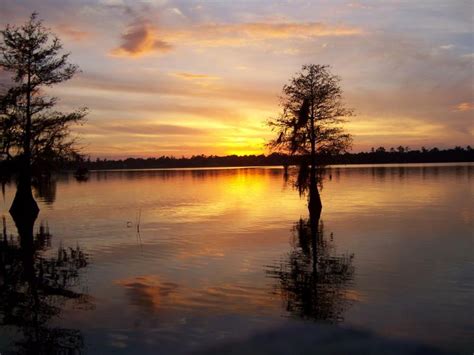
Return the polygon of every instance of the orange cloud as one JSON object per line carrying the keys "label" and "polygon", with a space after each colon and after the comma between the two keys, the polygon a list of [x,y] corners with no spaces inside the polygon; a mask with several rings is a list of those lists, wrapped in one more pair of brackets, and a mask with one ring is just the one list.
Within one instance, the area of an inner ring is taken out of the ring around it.
{"label": "orange cloud", "polygon": [[[112,50],[112,55],[120,56],[137,57],[156,51],[166,52],[174,47],[169,43],[176,43],[188,45],[215,46],[242,46],[260,41],[276,39],[287,39],[338,36],[352,36],[364,34],[362,30],[355,27],[340,25],[334,26],[316,22],[298,23],[248,23],[226,24],[205,24],[183,29],[160,29],[160,39],[157,29],[146,21],[137,20],[122,34],[120,46]],[[190,75],[186,77],[192,79]]]}
{"label": "orange cloud", "polygon": [[146,22],[143,22],[138,21],[129,26],[127,30],[121,35],[121,45],[113,50],[112,50],[111,54],[116,56],[139,57],[150,53],[156,51],[166,52],[172,49],[172,46],[166,42],[157,38],[157,32],[155,28]]}
{"label": "orange cloud", "polygon": [[194,44],[209,46],[219,46],[223,45],[234,46],[238,46],[247,44],[251,42],[275,39],[304,38],[338,36],[351,36],[364,34],[360,28],[340,25],[333,26],[315,22],[309,22],[307,23],[251,23],[229,24],[209,24],[197,26],[190,29],[174,31],[167,31],[165,34],[168,40],[179,42],[191,42]]}
{"label": "orange cloud", "polygon": [[474,103],[470,102],[462,102],[455,107],[455,111],[458,112],[464,112],[474,110]]}
{"label": "orange cloud", "polygon": [[362,33],[361,29],[345,26],[331,26],[320,23],[309,22],[311,23],[250,23],[224,26],[222,30],[226,32],[231,32],[236,31],[259,38],[282,38],[305,37],[338,36],[345,36],[358,35]]}
{"label": "orange cloud", "polygon": [[97,123],[92,126],[79,128],[78,130],[85,133],[105,133],[110,136],[116,134],[124,134],[129,137],[134,135],[141,136],[150,136],[154,137],[167,136],[176,136],[197,135],[206,133],[205,130],[197,128],[178,125],[143,122],[139,120],[134,120],[133,124],[110,123],[100,124]]}
{"label": "orange cloud", "polygon": [[[125,92],[137,94],[190,97],[199,98],[211,98],[215,105],[215,99],[220,98],[224,100],[235,101],[245,101],[251,103],[253,107],[276,107],[279,89],[271,86],[251,87],[245,83],[233,83],[223,82],[218,80],[210,81],[211,85],[204,86],[200,85],[182,85],[182,81],[165,80],[164,77],[156,76],[154,81],[146,81],[142,79],[135,78],[127,80],[123,78],[106,78],[99,75],[88,75],[86,74],[75,80],[75,84],[77,88],[87,89],[90,94],[91,90],[117,92]],[[181,106],[179,102],[174,104],[176,107]],[[181,108],[186,110],[185,106]]]}
{"label": "orange cloud", "polygon": [[204,74],[200,74],[185,72],[178,72],[170,74],[172,75],[179,78],[187,80],[213,80],[220,79],[217,77]]}

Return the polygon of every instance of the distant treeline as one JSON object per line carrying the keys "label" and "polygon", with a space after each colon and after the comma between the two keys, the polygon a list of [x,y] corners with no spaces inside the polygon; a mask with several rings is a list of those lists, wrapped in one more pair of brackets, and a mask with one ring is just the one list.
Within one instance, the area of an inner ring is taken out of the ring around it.
{"label": "distant treeline", "polygon": [[[235,155],[223,156],[212,156],[199,155],[188,158],[183,157],[179,158],[167,156],[155,158],[129,158],[122,160],[115,160],[99,159],[93,160],[87,159],[79,163],[75,162],[65,164],[64,169],[77,169],[79,166],[91,170],[116,169],[137,169],[170,168],[215,167],[244,166],[298,165],[304,160],[305,156],[292,156],[276,153],[268,155],[249,155],[239,156]],[[469,145],[465,148],[459,146],[452,149],[441,150],[437,148],[416,150],[410,150],[408,147],[401,147],[386,149],[384,147],[374,148],[369,152],[349,153],[333,156],[319,156],[319,162],[326,164],[371,164],[394,163],[421,163],[444,162],[474,162],[474,151]]]}

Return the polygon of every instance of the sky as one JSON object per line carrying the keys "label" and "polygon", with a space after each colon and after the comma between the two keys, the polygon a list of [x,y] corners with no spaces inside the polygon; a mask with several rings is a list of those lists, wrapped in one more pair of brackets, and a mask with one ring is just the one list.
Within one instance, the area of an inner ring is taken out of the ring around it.
{"label": "sky", "polygon": [[441,147],[465,146],[474,142],[474,4],[471,0],[429,1],[393,0],[377,1],[321,0],[307,1],[195,0],[1,0],[0,5],[0,26],[22,24],[34,10],[48,27],[60,37],[72,62],[79,65],[82,71],[69,81],[49,89],[47,93],[61,98],[57,108],[66,111],[85,106],[89,109],[86,123],[73,129],[84,154],[94,157],[118,158],[135,157],[246,154],[269,153],[264,144],[275,134],[265,125],[267,120],[278,115],[280,89],[306,64],[329,64],[332,72],[340,76],[345,102],[356,111],[346,128],[354,137],[353,151],[363,151],[377,146]]}

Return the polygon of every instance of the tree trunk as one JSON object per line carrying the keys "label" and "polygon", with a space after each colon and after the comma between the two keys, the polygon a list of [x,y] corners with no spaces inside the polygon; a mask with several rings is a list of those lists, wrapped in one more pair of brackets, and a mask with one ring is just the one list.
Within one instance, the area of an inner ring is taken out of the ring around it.
{"label": "tree trunk", "polygon": [[15,220],[35,220],[39,212],[39,208],[33,197],[31,186],[31,128],[32,124],[31,119],[31,96],[32,92],[31,87],[31,83],[30,64],[28,64],[26,99],[25,126],[25,131],[23,145],[23,153],[16,194],[9,212]]}
{"label": "tree trunk", "polygon": [[31,186],[31,175],[26,172],[24,173],[20,173],[17,189],[14,199],[9,211],[15,222],[24,223],[28,223],[32,220],[35,220],[39,212],[39,208],[36,202],[33,197]]}
{"label": "tree trunk", "polygon": [[[309,202],[308,206],[310,213],[310,219],[311,217],[311,213],[315,213],[318,215],[317,219],[318,221],[322,208],[322,204],[320,196],[317,188],[316,169],[316,143],[315,120],[316,120],[314,106],[314,99],[312,99],[311,104],[310,121],[311,127],[310,138],[311,148],[310,165],[311,163],[310,172],[310,187]],[[311,93],[313,98],[313,91],[312,93]]]}
{"label": "tree trunk", "polygon": [[311,127],[310,138],[311,148],[310,163],[312,168],[316,166],[316,146],[315,127],[315,118],[313,113],[312,111],[310,118]]}
{"label": "tree trunk", "polygon": [[[20,187],[20,183],[10,212],[17,228],[20,240],[20,244],[23,257],[23,261],[28,280],[35,275],[33,266],[34,264],[33,258],[34,250],[34,243],[33,230],[38,212],[38,208],[34,209],[34,206],[27,205],[26,199],[28,198],[28,192],[21,188]],[[30,205],[32,201],[36,206],[36,203],[31,196]],[[28,184],[29,190],[29,194],[31,195],[31,188]],[[20,197],[20,194],[25,194]]]}

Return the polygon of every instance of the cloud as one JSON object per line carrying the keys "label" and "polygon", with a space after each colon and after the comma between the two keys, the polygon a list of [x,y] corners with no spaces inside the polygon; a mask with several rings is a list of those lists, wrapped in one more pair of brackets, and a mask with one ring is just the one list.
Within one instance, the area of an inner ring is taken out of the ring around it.
{"label": "cloud", "polygon": [[454,111],[459,112],[464,112],[474,110],[474,103],[470,102],[463,102],[461,103],[460,103],[456,106]]}
{"label": "cloud", "polygon": [[309,22],[307,23],[246,23],[233,25],[213,26],[208,26],[208,30],[217,31],[227,34],[236,32],[259,39],[280,38],[311,37],[344,36],[360,35],[363,32],[358,28],[340,25],[336,26],[332,26],[321,23],[313,22]]}
{"label": "cloud", "polygon": [[112,50],[112,54],[117,56],[138,57],[157,51],[162,52],[167,52],[179,45],[204,46],[243,46],[266,40],[299,39],[307,39],[317,37],[350,36],[361,35],[364,31],[355,27],[340,25],[334,26],[316,22],[300,23],[262,23],[258,22],[252,23],[220,24],[203,24],[180,29],[163,28],[158,32],[157,28],[145,20],[135,20],[122,35],[120,46]]}
{"label": "cloud", "polygon": [[204,131],[200,129],[178,125],[164,124],[156,124],[139,121],[131,121],[126,123],[100,124],[91,125],[90,130],[84,129],[80,131],[91,133],[97,133],[105,131],[109,134],[122,134],[138,136],[174,136],[193,135],[202,134]]}
{"label": "cloud", "polygon": [[352,9],[363,9],[367,10],[372,8],[372,7],[366,4],[365,4],[358,2],[351,2],[347,4],[347,8],[348,7]]}
{"label": "cloud", "polygon": [[474,59],[474,53],[469,53],[462,55],[461,58],[468,59]]}
{"label": "cloud", "polygon": [[254,22],[252,23],[220,24],[205,24],[192,27],[188,29],[167,31],[164,34],[166,38],[174,43],[191,43],[196,45],[209,46],[241,46],[260,41],[280,39],[305,39],[317,37],[352,36],[363,35],[363,31],[359,28],[350,26],[340,25],[333,26],[317,22],[295,23],[272,23]]}
{"label": "cloud", "polygon": [[174,14],[182,17],[185,17],[181,10],[179,8],[175,7],[173,8],[168,9]]}
{"label": "cloud", "polygon": [[[119,77],[116,75],[87,74],[87,72],[73,82],[76,88],[115,93],[144,94],[147,95],[160,95],[163,97],[179,97],[210,98],[213,102],[218,98],[224,100],[235,101],[252,103],[252,107],[269,106],[273,106],[277,104],[279,89],[272,86],[265,86],[253,87],[244,82],[239,82],[231,83],[218,80],[211,80],[209,85],[204,86],[199,84],[192,80],[189,81],[189,85],[183,85],[181,80],[172,80],[172,77],[156,75],[153,81],[143,77],[127,78]],[[175,105],[180,106],[179,102]]]}
{"label": "cloud", "polygon": [[80,30],[67,24],[58,24],[55,28],[59,34],[66,36],[75,41],[81,41],[86,39],[90,37],[91,33],[86,31]]}
{"label": "cloud", "polygon": [[145,21],[138,20],[128,26],[127,30],[121,35],[121,42],[120,46],[112,50],[111,54],[116,56],[133,57],[139,57],[156,51],[163,52],[171,51],[172,47],[169,43],[157,38],[157,31],[155,27]]}
{"label": "cloud", "polygon": [[443,50],[449,50],[454,48],[456,46],[453,44],[447,44],[445,45],[441,45],[439,48]]}
{"label": "cloud", "polygon": [[176,72],[170,74],[174,76],[185,80],[213,80],[220,79],[216,76],[213,76],[204,74],[200,74],[185,72]]}

